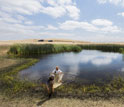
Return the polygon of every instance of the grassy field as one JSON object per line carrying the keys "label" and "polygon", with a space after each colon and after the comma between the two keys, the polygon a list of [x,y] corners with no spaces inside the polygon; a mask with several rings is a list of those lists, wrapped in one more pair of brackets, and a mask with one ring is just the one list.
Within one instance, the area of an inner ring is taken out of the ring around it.
{"label": "grassy field", "polygon": [[[64,107],[70,106],[75,107],[76,104],[77,106],[77,101],[80,106],[85,105],[84,107],[94,106],[95,107],[108,107],[107,104],[111,107],[122,107],[123,103],[122,101],[124,93],[124,80],[121,78],[116,78],[114,79],[109,83],[102,86],[97,86],[93,84],[91,85],[81,85],[81,86],[73,84],[69,84],[63,85],[57,89],[55,90],[55,94],[53,97],[53,99],[49,100],[47,99],[47,95],[46,88],[44,84],[38,84],[19,80],[17,75],[19,71],[25,69],[34,64],[38,61],[38,59],[30,58],[24,58],[12,57],[14,56],[23,56],[38,54],[48,54],[52,53],[69,52],[73,51],[74,52],[79,52],[83,49],[95,49],[103,51],[116,52],[123,52],[124,46],[122,45],[85,45],[80,45],[50,44],[19,44],[17,45],[7,46],[2,45],[0,48],[0,88],[1,86],[0,90],[0,102],[3,107],[6,106],[16,106],[25,107],[30,106],[34,107],[38,106],[38,104],[43,106],[44,107],[49,107],[53,106],[55,107],[59,106],[56,104],[60,104]],[[110,98],[114,98],[114,100],[102,100],[105,99],[112,99]],[[8,56],[7,52],[13,56]],[[101,99],[97,101],[94,101],[94,99]],[[93,100],[92,100],[86,99],[89,98],[93,98]],[[14,98],[11,102],[10,98],[11,99]],[[119,97],[122,100],[118,100]],[[76,98],[74,99],[69,99],[71,98]],[[44,98],[46,99],[48,100],[44,100]],[[40,97],[42,96],[43,98]],[[21,98],[23,97],[24,99]],[[81,100],[84,99],[86,100]]]}

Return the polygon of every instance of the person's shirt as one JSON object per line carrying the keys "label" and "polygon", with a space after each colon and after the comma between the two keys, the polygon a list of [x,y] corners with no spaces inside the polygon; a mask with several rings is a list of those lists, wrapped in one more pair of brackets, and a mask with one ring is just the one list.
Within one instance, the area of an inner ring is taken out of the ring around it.
{"label": "person's shirt", "polygon": [[52,73],[57,74],[62,73],[62,72],[59,68],[58,70],[54,69],[52,72]]}

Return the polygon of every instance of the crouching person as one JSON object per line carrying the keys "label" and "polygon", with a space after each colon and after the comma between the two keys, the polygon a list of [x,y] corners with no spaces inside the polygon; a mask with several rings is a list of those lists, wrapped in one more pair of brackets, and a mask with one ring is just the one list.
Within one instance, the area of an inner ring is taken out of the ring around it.
{"label": "crouching person", "polygon": [[51,97],[54,92],[54,86],[53,88],[55,76],[53,74],[49,76],[51,77],[48,78],[47,84],[46,87],[47,85],[47,89],[49,96],[50,99]]}

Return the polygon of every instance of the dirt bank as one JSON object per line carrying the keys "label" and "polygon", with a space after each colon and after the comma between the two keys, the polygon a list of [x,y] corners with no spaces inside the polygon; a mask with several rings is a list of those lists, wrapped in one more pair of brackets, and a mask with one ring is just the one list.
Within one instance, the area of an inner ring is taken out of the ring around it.
{"label": "dirt bank", "polygon": [[121,100],[123,99],[119,99],[103,100],[99,100],[97,101],[89,99],[82,100],[78,99],[60,98],[55,98],[51,99],[43,98],[45,99],[37,98],[24,98],[12,99],[10,100],[5,98],[1,96],[0,97],[0,107],[123,107],[124,105],[123,101]]}

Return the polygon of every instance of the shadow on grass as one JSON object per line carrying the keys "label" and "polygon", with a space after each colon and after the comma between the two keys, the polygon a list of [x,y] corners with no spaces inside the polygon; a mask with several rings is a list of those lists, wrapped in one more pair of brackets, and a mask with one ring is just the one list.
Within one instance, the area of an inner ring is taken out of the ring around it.
{"label": "shadow on grass", "polygon": [[45,98],[42,98],[40,102],[37,103],[37,106],[39,106],[43,105],[46,101],[51,100],[47,97],[43,97]]}

